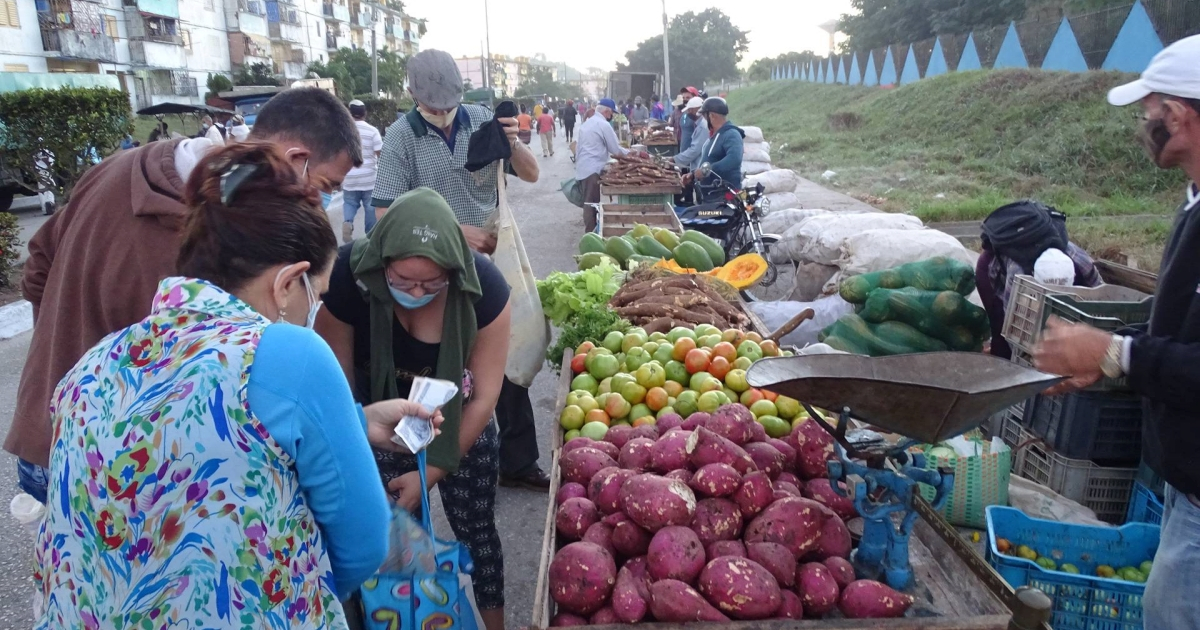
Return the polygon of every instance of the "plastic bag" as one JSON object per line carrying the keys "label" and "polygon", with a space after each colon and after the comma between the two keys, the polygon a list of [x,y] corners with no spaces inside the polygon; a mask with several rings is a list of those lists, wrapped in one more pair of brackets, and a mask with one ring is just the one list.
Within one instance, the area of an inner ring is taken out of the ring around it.
{"label": "plastic bag", "polygon": [[779,340],[780,345],[790,345],[802,348],[817,343],[817,337],[820,331],[845,315],[853,313],[853,305],[836,296],[809,302],[792,302],[788,301],[770,302],[749,302],[748,306],[763,322],[768,330],[776,330],[805,308],[813,308],[814,317],[801,323],[796,329]]}
{"label": "plastic bag", "polygon": [[772,213],[783,210],[792,209],[799,209],[801,204],[797,195],[793,192],[781,192],[763,195],[769,204],[770,212]]}
{"label": "plastic bag", "polygon": [[544,356],[550,341],[550,328],[543,311],[534,276],[518,228],[517,223],[507,202],[504,169],[500,168],[498,172],[498,207],[491,220],[497,240],[493,261],[506,280],[510,288],[509,300],[511,312],[509,351],[504,374],[515,384],[528,388],[544,363]]}
{"label": "plastic bag", "polygon": [[938,230],[905,228],[901,229],[870,229],[846,236],[841,245],[837,264],[845,277],[889,269],[908,263],[943,256],[958,260],[973,267],[976,259],[956,238]]}
{"label": "plastic bag", "polygon": [[924,227],[917,217],[908,215],[880,213],[846,214],[839,213],[810,218],[803,223],[800,231],[797,235],[803,243],[799,259],[836,266],[840,258],[843,243],[847,238],[864,231],[884,228],[898,230],[918,230]]}
{"label": "plastic bag", "polygon": [[755,175],[769,171],[772,167],[769,162],[747,161],[743,161],[742,168],[743,174],[748,176]]}
{"label": "plastic bag", "polygon": [[[10,503],[10,513],[25,530],[34,545],[38,545],[38,535],[46,513],[46,506],[30,495],[22,492],[13,497]],[[40,589],[35,588],[30,599],[34,620],[42,616],[45,610],[45,601]]]}
{"label": "plastic bag", "polygon": [[562,181],[560,185],[560,189],[569,202],[581,209],[585,207],[585,203],[584,196],[580,182],[574,178],[570,178]]}
{"label": "plastic bag", "polygon": [[[944,443],[957,453],[953,460],[926,456],[926,469],[934,469],[940,466],[952,467],[955,473],[954,484],[940,513],[953,525],[983,529],[987,527],[986,518],[987,505],[1008,505],[1013,454],[1011,448],[997,438],[989,442],[980,442],[959,436]],[[927,501],[932,501],[936,494],[931,486],[919,484],[921,493]]]}
{"label": "plastic bag", "polygon": [[741,129],[744,133],[744,143],[756,143],[764,141],[764,136],[761,128],[753,126],[742,126]]}
{"label": "plastic bag", "polygon": [[784,192],[794,192],[799,183],[799,179],[795,172],[789,169],[770,169],[765,172],[748,178],[744,185],[747,187],[753,187],[759,183],[763,184],[765,194]]}
{"label": "plastic bag", "polygon": [[1077,502],[1062,496],[1045,486],[1019,476],[1013,475],[1010,480],[1009,491],[1009,500],[1012,507],[1019,509],[1030,517],[1066,523],[1073,523],[1096,526],[1111,527],[1112,525],[1097,519],[1094,511]]}

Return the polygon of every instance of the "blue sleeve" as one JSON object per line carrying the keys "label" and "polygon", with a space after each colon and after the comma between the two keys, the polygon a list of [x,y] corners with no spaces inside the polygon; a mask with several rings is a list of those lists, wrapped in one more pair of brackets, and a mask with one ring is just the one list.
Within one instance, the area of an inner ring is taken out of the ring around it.
{"label": "blue sleeve", "polygon": [[285,453],[292,457],[304,498],[323,534],[339,597],[347,597],[378,569],[387,556],[391,513],[365,431],[365,420],[361,407],[355,404],[347,381],[331,349],[316,333],[298,326],[280,324],[267,327],[259,342],[248,385],[249,407]]}
{"label": "blue sleeve", "polygon": [[731,130],[724,135],[722,143],[724,150],[724,155],[716,162],[712,164],[712,170],[722,173],[728,173],[732,174],[735,170],[740,182],[743,150],[743,144],[742,139],[736,130]]}

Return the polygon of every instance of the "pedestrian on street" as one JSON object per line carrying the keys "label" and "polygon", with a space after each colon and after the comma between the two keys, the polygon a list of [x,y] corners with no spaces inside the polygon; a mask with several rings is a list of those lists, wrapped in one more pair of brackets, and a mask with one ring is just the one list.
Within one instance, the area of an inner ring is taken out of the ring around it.
{"label": "pedestrian on street", "polygon": [[526,106],[523,103],[520,107],[520,112],[517,117],[518,129],[518,137],[526,146],[530,145],[532,133],[532,118],[527,112]]}
{"label": "pedestrian on street", "polygon": [[365,105],[361,100],[356,99],[349,102],[349,109],[359,133],[362,150],[362,165],[351,170],[342,183],[343,197],[342,244],[353,241],[354,221],[360,207],[363,211],[365,233],[369,233],[376,221],[374,206],[372,201],[376,178],[378,158],[382,149],[382,137],[377,129],[365,121],[367,111]]}
{"label": "pedestrian on street", "polygon": [[578,115],[577,109],[572,101],[568,100],[567,105],[564,109],[561,118],[565,136],[565,140],[568,144],[574,140],[574,129]]}
{"label": "pedestrian on street", "polygon": [[616,103],[611,99],[600,99],[595,109],[595,115],[585,121],[581,127],[576,150],[576,170],[575,179],[581,183],[585,206],[583,211],[585,232],[595,232],[597,225],[597,212],[594,205],[600,203],[600,174],[611,157],[622,157],[630,152],[622,147],[609,121],[615,116]]}
{"label": "pedestrian on street", "polygon": [[215,145],[222,146],[225,144],[224,130],[222,127],[215,125],[211,116],[205,114],[201,121],[201,132],[198,137],[205,137]]}
{"label": "pedestrian on street", "polygon": [[[438,486],[447,518],[458,539],[469,549],[474,566],[473,581],[476,601],[489,630],[503,630],[504,576],[501,542],[495,522],[496,481],[501,458],[498,428],[492,420],[503,385],[510,330],[509,288],[505,278],[486,256],[471,250],[452,209],[438,193],[422,186],[399,196],[368,237],[340,249],[324,299],[326,309],[318,317],[317,329],[333,349],[361,401],[383,401],[408,396],[415,376],[429,376],[455,383],[461,393],[441,409],[445,419],[442,435],[427,448],[427,483]],[[416,458],[378,449],[374,453],[379,472],[396,502],[409,511],[420,512],[421,487]]]}
{"label": "pedestrian on street", "polygon": [[1084,388],[1103,378],[1125,378],[1143,400],[1142,460],[1166,482],[1160,540],[1142,600],[1144,630],[1170,630],[1195,627],[1200,615],[1200,598],[1194,597],[1200,573],[1200,471],[1195,461],[1200,448],[1200,371],[1200,260],[1196,255],[1200,245],[1200,107],[1200,34],[1176,41],[1155,56],[1139,79],[1111,90],[1107,100],[1115,106],[1141,105],[1139,140],[1151,160],[1161,169],[1179,168],[1191,179],[1176,214],[1174,228],[1166,243],[1149,323],[1112,332],[1051,319],[1034,354],[1034,366],[1043,371],[1070,377],[1052,390],[1054,394]]}
{"label": "pedestrian on street", "polygon": [[552,157],[554,153],[553,139],[556,132],[554,120],[548,110],[541,113],[537,120],[538,133],[541,139],[541,144],[543,152],[543,157]]}
{"label": "pedestrian on street", "polygon": [[[448,53],[430,49],[413,56],[408,62],[409,90],[417,106],[403,119],[390,125],[385,135],[374,199],[377,216],[382,217],[392,203],[404,193],[421,186],[433,189],[449,204],[471,249],[487,255],[496,249],[496,237],[483,228],[498,207],[499,160],[473,173],[465,169],[471,135],[482,126],[493,120],[493,111],[481,106],[461,104],[462,90],[457,64]],[[520,486],[548,491],[550,480],[538,465],[539,455],[534,412],[527,388],[515,384],[504,378],[495,411],[500,433],[499,484],[507,486]],[[496,121],[503,125],[512,155],[507,165],[518,178],[529,183],[537,182],[540,167],[535,156],[525,144],[518,140],[518,120],[502,117]],[[501,599],[489,601],[489,605],[504,606]]]}
{"label": "pedestrian on street", "polygon": [[665,121],[667,118],[663,105],[658,94],[652,95],[652,105],[650,115],[653,120]]}
{"label": "pedestrian on street", "polygon": [[[113,156],[87,171],[78,183],[67,206],[54,214],[31,239],[21,282],[22,295],[33,304],[35,322],[28,357],[21,376],[14,416],[3,448],[18,457],[18,481],[25,492],[44,502],[52,440],[49,412],[52,390],[86,351],[111,332],[125,328],[145,318],[160,281],[176,272],[181,227],[191,212],[184,203],[184,183],[213,144],[206,138],[154,142]],[[251,138],[277,144],[295,169],[327,191],[340,184],[349,168],[362,161],[358,133],[344,104],[320,88],[293,88],[277,94],[260,110]]]}
{"label": "pedestrian on street", "polygon": [[[688,141],[685,149],[674,157],[675,162],[685,176],[699,169],[703,160],[702,149],[709,135],[707,121],[698,114],[703,106],[703,100],[698,97],[692,97],[685,106],[685,116],[690,122],[693,129],[691,137]],[[695,204],[694,183],[691,178],[685,177],[686,185],[676,201],[680,205],[689,207]]]}
{"label": "pedestrian on street", "polygon": [[[337,245],[313,184],[273,143],[248,141],[208,155],[199,162],[185,192],[190,215],[183,229],[175,275],[160,281],[148,316],[104,339],[84,355],[57,388],[52,412],[55,440],[50,462],[49,509],[36,546],[36,584],[46,606],[38,628],[124,627],[133,615],[186,627],[272,627],[285,620],[335,628],[346,623],[339,595],[349,594],[376,571],[387,556],[391,513],[369,447],[397,449],[390,436],[405,414],[429,415],[417,404],[397,398],[363,408],[355,404],[333,352],[310,328],[319,309],[318,292],[327,284]],[[236,607],[236,623],[220,605],[196,606],[199,602],[226,601]],[[286,553],[262,553],[274,541],[285,541]]]}

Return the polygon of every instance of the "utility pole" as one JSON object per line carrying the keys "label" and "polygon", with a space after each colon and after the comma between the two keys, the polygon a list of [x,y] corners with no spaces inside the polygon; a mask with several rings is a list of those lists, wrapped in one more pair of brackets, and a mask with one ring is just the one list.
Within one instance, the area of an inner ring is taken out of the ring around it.
{"label": "utility pole", "polygon": [[378,59],[376,43],[376,20],[372,20],[371,29],[371,42],[372,52],[371,56],[372,64],[372,97],[377,98],[379,93],[378,76]]}
{"label": "utility pole", "polygon": [[484,0],[485,14],[485,31],[487,66],[486,75],[486,79],[489,90],[489,104],[494,112],[494,101],[495,91],[491,77],[492,69],[492,60],[490,50],[490,22],[488,0]]}
{"label": "utility pole", "polygon": [[662,0],[663,14],[662,18],[663,22],[663,44],[664,66],[664,84],[661,89],[664,100],[669,103],[671,87],[670,76],[668,30],[668,20],[665,5],[665,0]]}

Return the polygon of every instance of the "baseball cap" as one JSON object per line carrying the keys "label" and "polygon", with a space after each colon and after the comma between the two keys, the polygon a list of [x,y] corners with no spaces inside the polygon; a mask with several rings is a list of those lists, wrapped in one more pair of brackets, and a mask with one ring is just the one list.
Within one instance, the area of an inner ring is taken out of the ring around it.
{"label": "baseball cap", "polygon": [[691,94],[694,96],[698,96],[699,94],[698,90],[695,87],[691,86],[687,86],[685,89]]}
{"label": "baseball cap", "polygon": [[1139,79],[1112,89],[1108,94],[1109,103],[1116,106],[1126,106],[1139,101],[1152,93],[1157,93],[1186,99],[1200,99],[1200,35],[1194,35],[1175,42],[1158,53],[1142,73]]}
{"label": "baseball cap", "polygon": [[358,99],[354,99],[347,104],[351,107],[365,107],[365,105],[362,101]]}
{"label": "baseball cap", "polygon": [[598,104],[607,108],[615,110],[617,106],[614,100],[609,98],[605,98],[600,100]]}
{"label": "baseball cap", "polygon": [[447,52],[430,49],[419,52],[408,60],[408,77],[411,92],[417,102],[428,107],[440,110],[448,110],[461,105],[463,90],[462,79],[456,62]]}
{"label": "baseball cap", "polygon": [[685,109],[701,108],[704,103],[703,99],[697,97],[693,97],[686,103]]}

